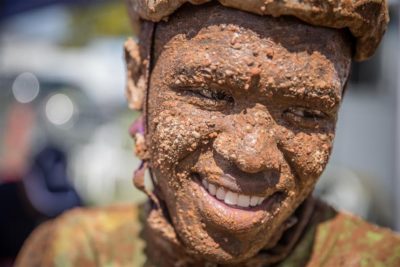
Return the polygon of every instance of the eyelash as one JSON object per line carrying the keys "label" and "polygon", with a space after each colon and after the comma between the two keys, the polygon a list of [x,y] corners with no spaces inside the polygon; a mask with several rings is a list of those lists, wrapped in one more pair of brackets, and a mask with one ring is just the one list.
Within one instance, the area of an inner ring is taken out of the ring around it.
{"label": "eyelash", "polygon": [[219,102],[221,101],[225,101],[231,103],[233,102],[233,97],[222,91],[213,90],[209,89],[187,89],[187,92],[189,92],[196,95],[197,96],[210,100]]}
{"label": "eyelash", "polygon": [[203,89],[194,92],[204,97],[210,99],[219,101],[222,100],[229,101],[229,102],[233,99],[225,93],[220,91],[216,91],[207,89]]}
{"label": "eyelash", "polygon": [[314,110],[301,107],[292,107],[288,109],[285,111],[290,112],[300,117],[302,117],[310,119],[318,119],[325,118],[326,116],[322,111],[318,110]]}
{"label": "eyelash", "polygon": [[327,119],[329,117],[325,113],[319,110],[310,109],[302,107],[290,107],[283,112],[283,117],[288,121],[293,124],[299,124],[307,128],[314,128],[319,124]]}

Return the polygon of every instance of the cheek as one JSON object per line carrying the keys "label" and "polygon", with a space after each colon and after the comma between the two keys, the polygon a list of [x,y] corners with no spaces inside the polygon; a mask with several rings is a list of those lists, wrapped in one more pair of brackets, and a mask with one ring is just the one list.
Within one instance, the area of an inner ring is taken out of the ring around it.
{"label": "cheek", "polygon": [[152,164],[154,168],[158,168],[163,173],[167,172],[170,173],[177,164],[190,154],[195,152],[199,148],[201,143],[205,143],[208,141],[205,137],[209,131],[207,124],[207,117],[200,114],[196,114],[196,110],[188,105],[174,101],[166,101],[160,104],[160,112],[155,116],[150,118],[151,123],[150,125],[151,147],[150,151],[152,160]]}
{"label": "cheek", "polygon": [[283,136],[287,136],[287,138],[280,140],[280,146],[287,162],[290,166],[293,173],[299,180],[302,184],[313,185],[322,173],[325,167],[328,162],[333,143],[334,133],[310,133],[300,132],[295,134],[287,131]]}

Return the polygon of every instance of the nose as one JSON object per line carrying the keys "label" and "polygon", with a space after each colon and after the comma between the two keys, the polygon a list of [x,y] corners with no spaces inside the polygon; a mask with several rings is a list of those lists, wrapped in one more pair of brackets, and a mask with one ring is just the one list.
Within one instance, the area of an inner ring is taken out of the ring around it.
{"label": "nose", "polygon": [[248,123],[244,117],[239,115],[234,118],[225,129],[224,131],[220,132],[214,141],[213,146],[215,151],[226,160],[233,163],[241,170],[248,173],[257,173],[266,170],[279,170],[280,160],[280,156],[276,141],[272,123],[268,123],[264,119],[264,123],[256,123],[254,126]]}

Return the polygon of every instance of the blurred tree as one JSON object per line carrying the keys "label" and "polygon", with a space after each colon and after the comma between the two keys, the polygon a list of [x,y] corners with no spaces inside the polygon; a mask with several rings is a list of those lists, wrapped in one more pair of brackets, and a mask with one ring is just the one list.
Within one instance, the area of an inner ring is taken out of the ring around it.
{"label": "blurred tree", "polygon": [[96,5],[76,5],[70,7],[71,12],[70,33],[66,38],[64,45],[71,46],[79,46],[84,45],[92,39],[98,37],[108,37],[112,36],[117,37],[122,37],[130,35],[135,35],[139,31],[137,26],[132,32],[130,21],[123,1],[113,1],[102,2]]}

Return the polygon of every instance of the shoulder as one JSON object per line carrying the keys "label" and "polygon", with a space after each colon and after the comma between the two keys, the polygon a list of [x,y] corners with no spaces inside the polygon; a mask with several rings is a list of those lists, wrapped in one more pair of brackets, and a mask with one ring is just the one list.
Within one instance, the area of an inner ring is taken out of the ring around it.
{"label": "shoulder", "polygon": [[343,212],[337,212],[335,215],[327,217],[316,224],[313,248],[310,260],[307,266],[383,266],[388,267],[400,266],[400,237],[389,229],[380,227],[369,223],[354,215]]}
{"label": "shoulder", "polygon": [[102,208],[82,208],[74,209],[49,222],[44,223],[35,230],[25,243],[17,260],[16,266],[25,266],[29,262],[28,266],[103,266],[116,263],[120,266],[126,266],[131,265],[140,258],[139,254],[141,246],[138,236],[140,228],[138,217],[138,209],[132,205],[119,205]]}

